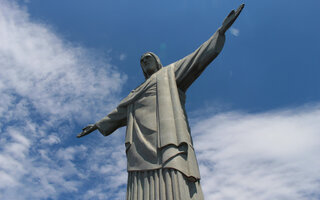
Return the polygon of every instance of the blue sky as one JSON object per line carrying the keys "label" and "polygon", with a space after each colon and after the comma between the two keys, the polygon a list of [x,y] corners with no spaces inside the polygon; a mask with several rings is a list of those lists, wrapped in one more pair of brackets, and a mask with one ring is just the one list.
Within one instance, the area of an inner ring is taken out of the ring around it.
{"label": "blue sky", "polygon": [[125,129],[121,129],[106,138],[96,132],[81,139],[74,138],[82,127],[98,120],[112,110],[123,97],[144,80],[139,64],[140,56],[149,50],[159,55],[163,65],[169,64],[189,54],[210,37],[218,28],[227,14],[243,2],[246,6],[231,30],[227,32],[225,45],[222,52],[190,88],[187,93],[187,108],[202,176],[202,185],[206,199],[226,200],[231,199],[283,200],[320,199],[320,162],[318,158],[320,151],[320,78],[320,59],[318,53],[320,49],[318,1],[238,1],[205,0],[201,1],[109,1],[95,0],[43,1],[39,0],[19,1],[0,0],[0,89],[2,96],[0,106],[0,199],[124,199],[126,183],[126,164],[123,141]]}

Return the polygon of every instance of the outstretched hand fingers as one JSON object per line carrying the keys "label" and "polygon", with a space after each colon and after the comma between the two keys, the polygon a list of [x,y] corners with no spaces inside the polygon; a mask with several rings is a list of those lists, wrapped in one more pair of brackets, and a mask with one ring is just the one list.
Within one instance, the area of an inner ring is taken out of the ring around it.
{"label": "outstretched hand fingers", "polygon": [[82,129],[83,131],[77,135],[77,138],[79,138],[84,136],[88,134],[88,130],[89,126],[86,127]]}
{"label": "outstretched hand fingers", "polygon": [[82,129],[84,131],[88,129],[93,127],[93,124],[89,124],[89,125]]}
{"label": "outstretched hand fingers", "polygon": [[245,5],[246,4],[241,4],[235,12],[235,18],[237,18],[243,9]]}
{"label": "outstretched hand fingers", "polygon": [[232,10],[224,20],[222,24],[222,26],[219,31],[220,31],[220,33],[224,34],[232,25],[235,21],[241,12],[244,7],[244,4],[241,4],[238,8],[237,10]]}
{"label": "outstretched hand fingers", "polygon": [[229,23],[233,24],[234,22],[240,14],[242,10],[243,9],[245,4],[241,4],[236,11],[234,10],[232,10],[228,16],[229,18],[230,16],[230,21]]}
{"label": "outstretched hand fingers", "polygon": [[78,137],[76,138],[79,138],[89,134],[88,130],[84,130],[76,136]]}
{"label": "outstretched hand fingers", "polygon": [[82,132],[78,134],[77,137],[78,138],[82,137],[83,136],[83,132]]}
{"label": "outstretched hand fingers", "polygon": [[77,135],[77,138],[79,138],[89,134],[95,130],[95,125],[94,124],[90,124],[81,130],[83,131]]}

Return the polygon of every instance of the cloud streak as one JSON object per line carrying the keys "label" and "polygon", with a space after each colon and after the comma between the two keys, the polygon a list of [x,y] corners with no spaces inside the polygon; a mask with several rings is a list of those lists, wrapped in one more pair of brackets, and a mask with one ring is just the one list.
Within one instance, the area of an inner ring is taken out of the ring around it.
{"label": "cloud streak", "polygon": [[320,127],[319,123],[320,117],[320,105],[316,105],[307,107],[276,111],[272,111],[258,114],[252,114],[237,112],[222,113],[205,119],[201,119],[193,126],[193,134],[202,176],[202,183],[204,192],[207,199],[235,199],[239,200],[246,199],[250,199],[265,200],[269,199],[280,200],[292,199],[296,200],[309,199],[319,199],[320,175],[320,163],[318,156],[320,153]]}
{"label": "cloud streak", "polygon": [[[0,0],[0,91],[1,95],[0,108],[0,128],[1,132],[0,143],[0,199],[59,199],[61,194],[68,194],[71,198],[85,193],[82,187],[89,188],[83,184],[92,178],[86,172],[93,170],[88,158],[97,158],[91,145],[86,146],[74,143],[77,124],[84,124],[100,118],[107,113],[117,100],[122,84],[125,80],[125,76],[118,73],[116,68],[105,59],[93,57],[92,53],[81,47],[71,44],[56,33],[47,25],[31,21],[27,11],[21,8],[17,3],[4,0]],[[102,179],[94,186],[101,187],[108,179]],[[106,141],[94,147],[101,150]],[[111,191],[109,185],[102,188]],[[110,156],[105,154],[105,159]],[[122,170],[124,166],[117,170]]]}
{"label": "cloud streak", "polygon": [[238,31],[240,30],[232,27],[230,29],[231,34],[237,37],[238,36],[239,36],[240,31]]}

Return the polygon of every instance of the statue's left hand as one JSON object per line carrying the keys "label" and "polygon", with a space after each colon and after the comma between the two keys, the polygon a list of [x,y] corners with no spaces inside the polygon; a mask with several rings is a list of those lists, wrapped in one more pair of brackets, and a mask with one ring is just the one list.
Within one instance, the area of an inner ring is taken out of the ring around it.
{"label": "statue's left hand", "polygon": [[221,27],[220,26],[219,32],[223,34],[230,28],[237,18],[241,12],[244,7],[244,4],[241,4],[237,10],[232,10],[229,14],[224,20]]}

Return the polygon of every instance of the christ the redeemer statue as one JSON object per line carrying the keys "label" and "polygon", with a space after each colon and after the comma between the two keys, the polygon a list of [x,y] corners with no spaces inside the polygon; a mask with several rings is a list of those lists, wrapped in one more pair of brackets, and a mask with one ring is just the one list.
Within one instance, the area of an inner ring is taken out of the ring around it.
{"label": "christ the redeemer statue", "polygon": [[189,55],[165,67],[163,67],[158,57],[153,53],[149,52],[142,55],[140,62],[145,78],[145,82],[132,91],[127,97],[123,99],[115,109],[105,117],[93,125],[89,125],[76,137],[81,137],[90,133],[97,129],[106,137],[120,127],[127,126],[125,141],[127,160],[128,181],[127,188],[127,200],[202,200],[203,196],[200,184],[200,174],[194,150],[186,113],[185,108],[185,93],[190,86],[221,51],[225,41],[225,33],[237,18],[244,6],[242,4],[236,11],[232,10],[228,16],[224,20],[222,25],[209,40],[202,44],[199,48]]}

